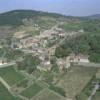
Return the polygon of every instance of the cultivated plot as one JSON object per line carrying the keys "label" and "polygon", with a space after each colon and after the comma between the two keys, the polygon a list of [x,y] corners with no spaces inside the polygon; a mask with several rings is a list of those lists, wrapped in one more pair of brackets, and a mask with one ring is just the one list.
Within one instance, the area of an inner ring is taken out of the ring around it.
{"label": "cultivated plot", "polygon": [[42,91],[37,94],[34,98],[31,99],[33,100],[65,100],[62,96],[48,89],[43,89]]}
{"label": "cultivated plot", "polygon": [[27,88],[23,91],[22,91],[21,95],[27,97],[27,98],[31,98],[41,91],[43,88],[39,85],[36,83],[34,83],[34,84]]}
{"label": "cultivated plot", "polygon": [[81,92],[85,86],[86,86],[93,76],[94,74],[95,76],[96,70],[94,69],[88,68],[78,67],[74,67],[76,66],[72,67],[70,71],[66,74],[65,74],[61,80],[59,81],[57,85],[63,88],[63,90],[64,88],[66,92],[66,96],[69,98],[73,98]]}
{"label": "cultivated plot", "polygon": [[17,83],[23,79],[24,79],[24,77],[21,73],[16,71],[13,67],[13,66],[9,67],[8,67],[0,69],[0,76],[10,85],[16,84]]}

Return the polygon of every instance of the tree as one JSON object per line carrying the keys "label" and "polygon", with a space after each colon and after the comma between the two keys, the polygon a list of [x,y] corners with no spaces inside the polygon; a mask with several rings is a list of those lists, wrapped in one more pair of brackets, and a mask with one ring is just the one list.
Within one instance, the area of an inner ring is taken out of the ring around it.
{"label": "tree", "polygon": [[53,64],[52,65],[51,71],[58,72],[59,72],[59,67],[56,63],[56,62]]}
{"label": "tree", "polygon": [[58,58],[60,58],[68,56],[71,51],[68,47],[68,49],[65,49],[61,47],[57,47],[55,51],[55,56]]}
{"label": "tree", "polygon": [[89,59],[91,62],[100,63],[100,53],[91,53],[89,57]]}
{"label": "tree", "polygon": [[19,70],[25,70],[29,73],[31,74],[31,73],[37,69],[37,65],[40,64],[40,60],[37,56],[33,56],[29,54],[30,55],[24,55],[23,60],[21,61],[17,61],[17,66]]}

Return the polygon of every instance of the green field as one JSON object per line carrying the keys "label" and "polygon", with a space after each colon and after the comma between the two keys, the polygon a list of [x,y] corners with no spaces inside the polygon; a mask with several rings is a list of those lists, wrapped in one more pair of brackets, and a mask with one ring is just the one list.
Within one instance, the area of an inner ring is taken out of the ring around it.
{"label": "green field", "polygon": [[29,87],[22,92],[21,95],[22,95],[28,98],[32,98],[34,96],[43,89],[42,87],[35,83]]}
{"label": "green field", "polygon": [[77,31],[81,29],[82,29],[82,23],[69,23],[67,24],[62,25],[58,26],[60,27],[66,31]]}
{"label": "green field", "polygon": [[89,68],[77,67],[74,66],[74,68],[73,66],[69,72],[66,72],[68,73],[64,75],[57,85],[63,88],[66,92],[66,96],[70,98],[73,98],[80,93],[83,89],[84,87],[85,89],[85,87],[91,79],[96,72],[97,71],[93,68],[94,69]]}
{"label": "green field", "polygon": [[23,76],[18,72],[16,72],[14,68],[13,67],[13,66],[9,67],[8,67],[0,69],[0,76],[10,85],[16,84],[17,83],[23,79],[25,77]]}
{"label": "green field", "polygon": [[42,91],[35,96],[32,100],[65,100],[62,96],[48,89],[43,89]]}
{"label": "green field", "polygon": [[5,87],[0,83],[0,100],[21,100],[21,99],[13,97]]}

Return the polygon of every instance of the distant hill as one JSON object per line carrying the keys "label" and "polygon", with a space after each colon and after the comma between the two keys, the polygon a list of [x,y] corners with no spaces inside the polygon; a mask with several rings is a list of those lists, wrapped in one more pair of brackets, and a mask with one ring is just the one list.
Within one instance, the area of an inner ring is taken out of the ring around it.
{"label": "distant hill", "polygon": [[90,16],[84,17],[80,17],[66,16],[59,14],[55,13],[51,13],[39,11],[31,10],[14,10],[12,11],[11,11],[0,14],[0,26],[5,25],[13,25],[18,26],[19,25],[23,25],[23,19],[31,19],[31,18],[35,20],[37,17],[44,17],[44,16],[48,17],[59,18],[63,17],[64,18],[73,18],[71,19],[76,18],[80,18],[81,20],[85,18],[85,19],[89,18],[90,19],[100,19],[100,14],[98,14]]}
{"label": "distant hill", "polygon": [[65,16],[58,14],[54,13],[50,13],[38,11],[30,10],[12,10],[14,11],[10,11],[5,13],[0,14],[0,25],[22,25],[23,23],[23,21],[22,20],[26,18],[28,19],[33,18],[35,19],[36,18],[39,16],[47,16],[57,18],[61,17],[65,17]]}
{"label": "distant hill", "polygon": [[100,14],[94,14],[96,15],[87,16],[87,18],[95,20],[93,19],[100,19]]}

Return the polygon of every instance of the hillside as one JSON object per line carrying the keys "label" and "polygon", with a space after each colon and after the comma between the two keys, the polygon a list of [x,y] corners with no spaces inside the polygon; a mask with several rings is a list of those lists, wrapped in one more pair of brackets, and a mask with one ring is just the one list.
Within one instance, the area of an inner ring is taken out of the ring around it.
{"label": "hillside", "polygon": [[[98,79],[95,77],[100,75],[98,71],[98,75],[96,75],[97,71],[100,62],[100,20],[96,20],[89,18],[67,16],[59,15],[60,14],[42,12],[29,10],[14,10],[0,15],[0,65],[0,83],[1,81],[0,88],[0,100],[83,100],[87,100],[89,91],[89,95],[93,87],[91,83],[93,83],[92,81]],[[78,63],[83,63],[87,65],[78,65]],[[88,84],[92,87],[87,88]],[[85,98],[81,94],[85,94]],[[93,66],[98,65],[98,67]],[[88,64],[90,67],[89,69]]]}
{"label": "hillside", "polygon": [[[25,31],[25,33],[28,33],[33,35],[35,34],[39,34],[39,33],[49,29],[54,26],[58,24],[59,22],[70,23],[68,24],[72,23],[76,23],[81,21],[81,23],[86,22],[87,24],[84,24],[84,26],[88,25],[88,22],[90,25],[91,23],[91,21],[95,23],[95,20],[93,19],[98,19],[99,17],[99,15],[96,15],[84,17],[78,17],[66,16],[54,13],[43,12],[39,11],[29,10],[14,10],[12,11],[11,11],[0,14],[0,37],[5,38],[7,38],[13,36],[14,33],[20,31]],[[92,26],[93,26],[93,24],[88,26],[87,28],[87,29],[91,27]],[[82,25],[78,25],[80,26],[78,29],[80,29]],[[87,22],[88,19],[92,19],[90,20]],[[94,25],[95,27],[95,24]],[[94,27],[93,28],[94,30]],[[91,30],[92,32],[92,29]]]}
{"label": "hillside", "polygon": [[51,13],[43,12],[39,11],[29,10],[14,10],[12,11],[11,11],[0,14],[0,37],[5,38],[7,38],[13,36],[13,34],[17,31],[22,31],[24,30],[27,34],[27,32],[31,34],[38,33],[41,31],[46,30],[57,24],[57,22],[66,20],[66,16],[60,15],[61,14]]}
{"label": "hillside", "polygon": [[96,15],[87,16],[87,18],[91,19],[95,19],[99,20],[100,18],[100,14],[94,14]]}
{"label": "hillside", "polygon": [[25,18],[30,19],[31,18],[36,19],[40,16],[41,17],[55,17],[53,18],[66,17],[59,14],[51,13],[50,13],[38,11],[30,10],[13,10],[15,11],[11,11],[4,13],[0,14],[0,25],[23,25],[24,23],[23,24],[23,19],[27,19]]}

